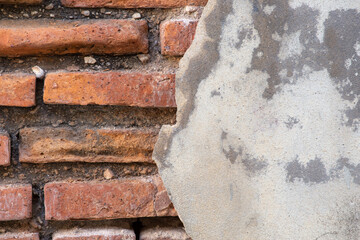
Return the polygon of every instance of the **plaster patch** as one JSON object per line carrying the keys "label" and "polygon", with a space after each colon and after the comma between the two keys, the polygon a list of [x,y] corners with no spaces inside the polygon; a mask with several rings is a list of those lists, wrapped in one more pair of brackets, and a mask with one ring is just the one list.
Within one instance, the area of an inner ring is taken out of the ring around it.
{"label": "plaster patch", "polygon": [[[194,43],[181,61],[176,90],[178,108],[177,125],[163,127],[153,155],[172,200],[188,232],[193,239],[255,239],[259,240],[278,239],[357,239],[360,233],[359,209],[360,203],[360,156],[357,151],[360,144],[360,108],[359,104],[360,86],[356,77],[360,60],[357,54],[358,31],[360,24],[359,3],[352,1],[316,1],[304,0],[232,1],[210,0],[199,23]],[[275,6],[270,15],[266,14],[265,5]]]}

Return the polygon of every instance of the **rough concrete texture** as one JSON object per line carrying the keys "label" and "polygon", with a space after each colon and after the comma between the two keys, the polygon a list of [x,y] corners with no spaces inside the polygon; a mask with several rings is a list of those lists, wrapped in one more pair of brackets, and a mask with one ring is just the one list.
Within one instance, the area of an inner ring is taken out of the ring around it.
{"label": "rough concrete texture", "polygon": [[359,82],[360,52],[360,2],[351,0],[210,0],[200,21],[193,44],[181,62],[177,82],[176,96],[178,112],[176,125],[163,127],[153,155],[172,200],[192,239],[305,239],[360,239],[360,156],[358,152],[360,141],[360,87]]}

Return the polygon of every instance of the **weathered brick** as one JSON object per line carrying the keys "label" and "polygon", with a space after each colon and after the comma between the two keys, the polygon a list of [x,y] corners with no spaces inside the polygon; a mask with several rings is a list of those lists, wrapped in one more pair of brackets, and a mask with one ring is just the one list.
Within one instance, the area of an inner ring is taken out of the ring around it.
{"label": "weathered brick", "polygon": [[91,104],[102,105],[115,105],[145,107],[175,107],[175,74],[148,73],[148,74],[136,72],[132,73],[116,71],[110,72],[69,72],[51,73],[46,76],[44,92],[44,102],[47,104],[87,105]]}
{"label": "weathered brick", "polygon": [[155,208],[158,190],[164,187],[158,185],[163,183],[155,176],[151,177],[142,177],[104,182],[56,182],[46,184],[44,188],[45,202],[45,218],[48,220],[65,220],[88,219],[105,219],[128,218],[144,217],[167,216],[175,216],[176,212],[171,204],[167,207],[171,208],[165,216],[163,212],[158,213]]}
{"label": "weathered brick", "polygon": [[[35,95],[36,79],[35,75],[21,74],[4,74],[0,76],[0,106],[28,107],[35,106]],[[1,40],[0,41],[1,46]],[[1,39],[1,34],[0,38]]]}
{"label": "weathered brick", "polygon": [[0,185],[0,221],[20,220],[30,218],[32,213],[32,185]]}
{"label": "weathered brick", "polygon": [[107,228],[105,229],[80,229],[68,230],[56,232],[53,236],[52,240],[136,240],[136,236],[133,230],[127,229],[111,228]]}
{"label": "weathered brick", "polygon": [[127,1],[121,0],[113,0],[109,1],[97,0],[61,0],[61,2],[64,6],[69,7],[93,8],[105,7],[114,8],[166,8],[183,7],[189,5],[205,6],[208,0],[125,0]]}
{"label": "weathered brick", "polygon": [[0,4],[19,4],[32,5],[41,4],[42,2],[42,0],[0,0]]}
{"label": "weathered brick", "polygon": [[48,20],[19,20],[15,21],[9,20],[4,20],[0,21],[0,56],[10,57],[27,56],[50,55],[79,54],[113,54],[118,55],[125,54],[144,53],[148,53],[148,29],[147,22],[143,20],[139,21],[129,20],[116,20],[98,20],[76,21]]}
{"label": "weathered brick", "polygon": [[85,129],[55,128],[46,127],[44,128],[25,128],[20,130],[20,137],[19,158],[20,162],[40,163],[59,162],[113,162],[120,163],[143,162],[154,162],[151,158],[152,152],[157,139],[158,130],[152,129]]}
{"label": "weathered brick", "polygon": [[37,233],[19,232],[21,233],[12,233],[0,234],[0,240],[39,240],[39,234]]}
{"label": "weathered brick", "polygon": [[148,229],[141,231],[140,236],[140,240],[190,240],[192,239],[188,236],[183,228],[150,228],[152,229]]}
{"label": "weathered brick", "polygon": [[10,165],[10,142],[9,135],[6,133],[0,133],[0,166],[6,166]]}
{"label": "weathered brick", "polygon": [[163,55],[178,56],[182,56],[190,46],[194,38],[198,21],[194,20],[169,20],[162,23],[160,27],[161,51]]}

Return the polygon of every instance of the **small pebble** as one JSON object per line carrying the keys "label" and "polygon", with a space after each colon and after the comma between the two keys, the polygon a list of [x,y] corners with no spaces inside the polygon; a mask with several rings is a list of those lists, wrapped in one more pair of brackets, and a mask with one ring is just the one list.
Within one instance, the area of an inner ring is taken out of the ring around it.
{"label": "small pebble", "polygon": [[47,10],[51,10],[55,7],[54,6],[52,3],[48,5],[44,8]]}
{"label": "small pebble", "polygon": [[55,14],[50,14],[50,17],[53,18],[55,17]]}
{"label": "small pebble", "polygon": [[145,64],[149,62],[150,60],[150,55],[148,54],[140,54],[136,56],[139,58],[138,59],[143,63],[141,64]]}
{"label": "small pebble", "polygon": [[185,12],[190,13],[192,13],[198,10],[198,7],[194,6],[186,6],[185,8]]}
{"label": "small pebble", "polygon": [[38,78],[39,79],[43,79],[45,75],[45,71],[41,68],[38,66],[34,66],[33,68],[32,66],[32,70],[35,74],[37,79]]}
{"label": "small pebble", "polygon": [[81,14],[85,16],[90,16],[90,11],[86,10],[82,11],[81,10]]}
{"label": "small pebble", "polygon": [[104,178],[108,180],[113,178],[114,177],[114,173],[109,169],[106,169],[104,172]]}
{"label": "small pebble", "polygon": [[140,19],[141,18],[141,14],[139,13],[134,13],[132,16],[133,19]]}
{"label": "small pebble", "polygon": [[90,56],[86,57],[84,57],[84,62],[87,64],[95,64],[97,62],[96,59]]}
{"label": "small pebble", "polygon": [[35,15],[39,13],[37,11],[33,11],[32,10],[31,15]]}

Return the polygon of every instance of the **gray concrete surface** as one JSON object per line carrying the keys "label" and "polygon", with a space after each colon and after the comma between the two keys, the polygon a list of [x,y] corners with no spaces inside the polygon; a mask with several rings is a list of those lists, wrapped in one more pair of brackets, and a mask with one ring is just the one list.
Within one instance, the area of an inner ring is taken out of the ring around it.
{"label": "gray concrete surface", "polygon": [[177,81],[176,93],[178,108],[177,125],[163,127],[153,155],[172,200],[189,234],[194,240],[225,239],[270,240],[294,239],[315,240],[360,239],[360,53],[360,0],[210,0],[200,21],[194,43],[182,59]]}

